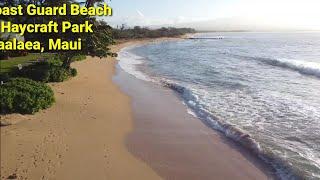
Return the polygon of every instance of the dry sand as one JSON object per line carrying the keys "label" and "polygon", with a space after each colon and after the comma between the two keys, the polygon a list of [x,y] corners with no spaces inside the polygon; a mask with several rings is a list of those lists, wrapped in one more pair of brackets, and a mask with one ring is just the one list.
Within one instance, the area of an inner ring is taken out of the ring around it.
{"label": "dry sand", "polygon": [[[12,115],[0,118],[16,123],[7,127],[1,127],[1,179],[5,179],[12,175],[16,174],[19,179],[51,179],[68,180],[75,179],[79,180],[98,179],[117,179],[121,180],[130,179],[161,179],[156,173],[144,163],[138,160],[127,151],[124,142],[125,137],[132,129],[132,121],[130,103],[129,98],[120,92],[118,88],[112,82],[112,77],[114,73],[115,60],[107,59],[88,58],[88,60],[74,63],[73,66],[78,69],[78,76],[68,81],[56,84],[52,84],[55,94],[56,102],[53,107],[34,115]],[[116,51],[124,45],[120,45],[112,48]]]}
{"label": "dry sand", "polygon": [[[112,78],[115,72],[115,59],[102,60],[94,58],[88,58],[88,60],[74,63],[73,66],[78,69],[78,76],[66,82],[51,85],[55,91],[56,101],[53,107],[36,114],[27,116],[17,115],[4,116],[0,117],[14,123],[14,125],[1,128],[1,178],[5,179],[9,176],[15,174],[21,179],[81,179],[139,180],[144,179],[148,180],[164,178],[171,179],[267,179],[268,175],[264,173],[262,168],[251,159],[246,156],[196,119],[185,113],[186,109],[181,104],[177,98],[173,98],[172,91],[164,93],[140,84],[132,84],[132,86],[141,86],[145,91],[155,90],[153,94],[138,94],[144,91],[136,91],[132,99],[122,93],[118,87],[113,83]],[[149,40],[124,42],[111,48],[116,51],[129,45],[150,42]],[[165,97],[156,104],[150,103],[149,98],[160,95]],[[135,99],[141,95],[146,98]],[[185,124],[185,120],[189,120],[190,124]],[[176,106],[172,109],[168,104]],[[150,104],[155,107],[149,108]]]}

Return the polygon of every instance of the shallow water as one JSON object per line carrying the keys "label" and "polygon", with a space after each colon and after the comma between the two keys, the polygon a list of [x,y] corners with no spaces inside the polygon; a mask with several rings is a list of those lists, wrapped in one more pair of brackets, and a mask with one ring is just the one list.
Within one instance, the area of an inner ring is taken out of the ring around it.
{"label": "shallow water", "polygon": [[120,65],[123,69],[141,79],[162,83],[178,92],[193,113],[204,120],[211,127],[220,131],[232,139],[241,143],[270,163],[277,171],[278,175],[284,179],[294,179],[298,174],[310,179],[320,179],[320,33],[304,33],[219,33],[197,34],[198,37],[220,37],[215,39],[207,39],[187,40],[172,42],[166,42],[124,49],[119,55]]}

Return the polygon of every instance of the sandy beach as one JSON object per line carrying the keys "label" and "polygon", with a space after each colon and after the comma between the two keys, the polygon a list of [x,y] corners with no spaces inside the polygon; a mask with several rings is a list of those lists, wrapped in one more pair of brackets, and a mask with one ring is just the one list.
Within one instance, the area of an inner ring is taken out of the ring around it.
{"label": "sandy beach", "polygon": [[[118,87],[112,83],[112,77],[115,72],[114,66],[117,61],[110,59],[87,58],[87,60],[74,63],[73,66],[78,69],[79,73],[77,77],[65,82],[56,84],[51,84],[55,92],[56,102],[52,108],[33,115],[12,115],[0,118],[10,121],[14,121],[16,124],[6,127],[1,127],[1,178],[5,179],[12,175],[16,175],[20,179],[133,179],[161,179],[149,166],[138,160],[127,151],[124,142],[125,137],[132,129],[132,121],[130,103],[130,99],[119,91]],[[114,52],[123,46],[122,45],[113,47]]]}
{"label": "sandy beach", "polygon": [[[188,114],[187,110],[171,90],[161,89],[153,85],[136,80],[122,72],[117,73],[114,84],[113,77],[116,72],[116,65],[117,61],[113,58],[102,59],[94,58],[87,58],[87,60],[71,64],[79,71],[78,76],[63,83],[50,84],[55,92],[56,102],[52,107],[34,115],[16,115],[2,116],[1,119],[12,122],[11,126],[1,127],[1,179],[6,179],[11,176],[17,176],[17,179],[111,179],[119,180],[130,179],[184,179],[268,179],[273,178],[264,165],[245,151],[204,125],[200,120]],[[111,49],[116,52],[127,46],[145,43],[156,40],[122,42],[114,46]]]}

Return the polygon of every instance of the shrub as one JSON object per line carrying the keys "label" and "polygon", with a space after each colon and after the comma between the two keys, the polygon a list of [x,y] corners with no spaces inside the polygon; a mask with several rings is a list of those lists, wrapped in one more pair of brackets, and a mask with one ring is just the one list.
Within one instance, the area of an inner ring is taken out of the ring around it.
{"label": "shrub", "polygon": [[31,79],[36,81],[49,82],[50,77],[50,73],[49,71],[51,67],[51,66],[49,63],[45,62],[38,62],[28,66],[24,66],[23,68],[19,70],[18,67],[14,72],[13,70],[12,76],[15,77],[23,77]]}
{"label": "shrub", "polygon": [[24,78],[16,78],[9,80],[6,84],[1,85],[0,97],[1,109],[1,113],[14,113],[29,114],[33,114],[39,110],[49,108],[54,102],[54,93],[50,87],[43,83]]}
{"label": "shrub", "polygon": [[72,58],[72,62],[85,60],[86,58],[86,56],[84,55],[77,55]]}
{"label": "shrub", "polygon": [[48,59],[48,63],[53,64],[51,65],[62,66],[63,63],[59,57],[59,55],[57,54],[54,55],[49,58],[51,59]]}
{"label": "shrub", "polygon": [[76,75],[78,74],[76,69],[75,68],[71,68],[70,72],[72,77],[78,76]]}
{"label": "shrub", "polygon": [[57,65],[57,63],[52,63],[45,61],[43,62],[38,62],[22,68],[21,70],[17,69],[13,72],[13,77],[23,77],[31,79],[36,81],[47,82],[62,82],[68,79],[69,77],[77,75],[76,70],[70,69],[65,68],[60,65]]}
{"label": "shrub", "polygon": [[69,78],[70,74],[69,76],[69,70],[64,68],[60,66],[51,66],[50,70],[49,71],[49,82],[62,82]]}

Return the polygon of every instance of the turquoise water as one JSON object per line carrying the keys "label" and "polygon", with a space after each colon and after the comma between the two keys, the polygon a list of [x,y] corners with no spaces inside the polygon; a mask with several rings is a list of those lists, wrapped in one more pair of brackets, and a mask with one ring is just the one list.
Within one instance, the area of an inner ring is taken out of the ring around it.
{"label": "turquoise water", "polygon": [[192,113],[200,118],[214,129],[219,131],[244,146],[275,168],[277,175],[283,179],[296,179],[300,177],[308,179],[320,179],[320,33],[301,32],[299,33],[215,33],[197,34],[196,37],[215,37],[215,39],[205,39],[173,41],[128,48],[121,51],[119,55],[120,65],[123,69],[141,79],[160,83],[176,91]]}

